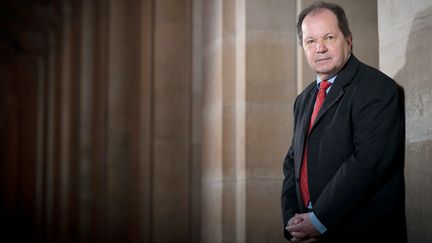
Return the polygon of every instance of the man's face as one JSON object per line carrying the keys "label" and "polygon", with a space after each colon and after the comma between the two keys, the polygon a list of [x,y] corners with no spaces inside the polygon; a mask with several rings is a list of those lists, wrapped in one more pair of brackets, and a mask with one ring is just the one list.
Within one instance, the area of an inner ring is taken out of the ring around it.
{"label": "man's face", "polygon": [[309,14],[305,17],[302,23],[302,31],[303,37],[302,44],[306,58],[310,66],[319,76],[323,81],[335,74],[344,66],[348,59],[352,44],[352,36],[345,38],[338,26],[338,22],[336,16],[330,10],[324,9],[320,9]]}

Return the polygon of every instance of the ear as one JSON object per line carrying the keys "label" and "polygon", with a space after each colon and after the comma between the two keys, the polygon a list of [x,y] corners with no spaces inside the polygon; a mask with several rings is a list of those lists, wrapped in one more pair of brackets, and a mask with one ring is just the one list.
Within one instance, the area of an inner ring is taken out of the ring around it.
{"label": "ear", "polygon": [[351,50],[352,48],[352,34],[351,34],[347,37],[346,38],[347,44],[350,48]]}

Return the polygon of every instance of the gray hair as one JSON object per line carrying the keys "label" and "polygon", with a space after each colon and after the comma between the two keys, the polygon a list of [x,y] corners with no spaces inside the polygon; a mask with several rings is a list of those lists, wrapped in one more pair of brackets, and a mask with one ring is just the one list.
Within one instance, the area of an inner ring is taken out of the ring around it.
{"label": "gray hair", "polygon": [[327,9],[334,13],[338,21],[338,24],[339,28],[344,36],[346,38],[351,35],[351,30],[350,32],[348,21],[344,11],[343,8],[336,4],[324,2],[316,2],[306,8],[302,10],[298,17],[297,26],[297,32],[300,43],[301,46],[302,44],[302,39],[303,35],[301,27],[304,19],[307,15],[313,12],[317,11],[321,9]]}

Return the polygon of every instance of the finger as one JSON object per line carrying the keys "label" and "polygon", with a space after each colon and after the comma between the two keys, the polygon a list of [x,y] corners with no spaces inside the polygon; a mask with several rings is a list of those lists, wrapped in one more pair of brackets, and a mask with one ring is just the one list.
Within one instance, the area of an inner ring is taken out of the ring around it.
{"label": "finger", "polygon": [[287,225],[289,226],[293,225],[298,224],[298,222],[299,220],[293,217],[293,218],[289,220]]}
{"label": "finger", "polygon": [[304,231],[305,229],[304,227],[304,223],[302,222],[298,223],[300,224],[290,225],[286,227],[287,231],[291,232],[300,231]]}
{"label": "finger", "polygon": [[294,219],[288,222],[288,226],[291,226],[296,225],[302,222],[303,221],[296,219]]}
{"label": "finger", "polygon": [[310,238],[305,241],[302,242],[307,243],[315,242],[319,239],[316,238]]}
{"label": "finger", "polygon": [[298,239],[294,237],[295,238],[293,238],[289,241],[294,242],[300,242],[300,239]]}
{"label": "finger", "polygon": [[287,225],[286,230],[290,232],[294,232],[298,231],[300,231],[298,230],[302,228],[298,225],[291,225],[293,226],[288,226]]}
{"label": "finger", "polygon": [[291,235],[296,238],[302,240],[306,238],[307,236],[307,234],[303,232],[292,232]]}
{"label": "finger", "polygon": [[301,217],[300,219],[299,216],[301,214],[296,214],[288,221],[291,222],[289,221],[296,223],[300,222],[301,221]]}
{"label": "finger", "polygon": [[[289,226],[289,225],[285,227],[285,231],[286,230],[289,232],[293,232],[297,230],[293,230],[295,229],[296,226],[295,225]],[[292,228],[294,227],[294,229]]]}
{"label": "finger", "polygon": [[294,217],[296,220],[302,221],[306,218],[304,217],[307,216],[307,214],[296,214]]}

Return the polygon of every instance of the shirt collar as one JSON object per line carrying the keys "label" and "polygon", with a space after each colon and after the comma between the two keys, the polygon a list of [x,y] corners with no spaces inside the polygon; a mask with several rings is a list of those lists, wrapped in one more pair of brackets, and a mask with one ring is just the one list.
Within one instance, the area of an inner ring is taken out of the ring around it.
{"label": "shirt collar", "polygon": [[[335,74],[335,75],[328,79],[326,80],[329,82],[333,84],[337,76],[337,74]],[[316,79],[317,85],[318,89],[319,88],[319,84],[323,81],[319,78],[318,74]]]}

